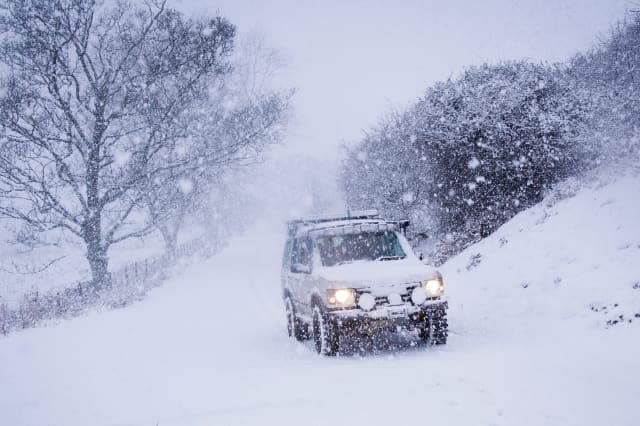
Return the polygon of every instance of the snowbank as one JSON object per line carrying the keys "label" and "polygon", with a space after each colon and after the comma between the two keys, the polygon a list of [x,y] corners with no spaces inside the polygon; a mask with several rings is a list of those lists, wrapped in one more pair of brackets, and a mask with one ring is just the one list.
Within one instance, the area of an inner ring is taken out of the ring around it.
{"label": "snowbank", "polygon": [[464,320],[464,326],[470,334],[479,327],[510,333],[530,333],[533,328],[543,330],[568,322],[579,328],[620,326],[625,327],[631,326],[640,331],[640,177],[626,176],[607,184],[594,180],[571,197],[569,193],[577,191],[567,184],[554,192],[542,203],[519,214],[489,237],[468,248],[441,267],[458,311],[451,314]]}

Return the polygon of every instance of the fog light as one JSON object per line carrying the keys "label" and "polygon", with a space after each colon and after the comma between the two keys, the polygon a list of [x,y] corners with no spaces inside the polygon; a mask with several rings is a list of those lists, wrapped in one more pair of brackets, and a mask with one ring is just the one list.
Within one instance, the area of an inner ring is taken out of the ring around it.
{"label": "fog light", "polygon": [[364,293],[359,296],[358,300],[358,304],[362,309],[366,311],[370,311],[375,305],[375,298],[369,293]]}
{"label": "fog light", "polygon": [[426,301],[427,295],[425,289],[421,287],[415,287],[411,294],[411,298],[412,302],[416,305],[420,305]]}

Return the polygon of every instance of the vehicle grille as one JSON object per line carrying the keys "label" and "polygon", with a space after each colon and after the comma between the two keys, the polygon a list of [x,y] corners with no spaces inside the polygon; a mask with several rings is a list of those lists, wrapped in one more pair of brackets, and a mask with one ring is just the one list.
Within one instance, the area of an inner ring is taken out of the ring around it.
{"label": "vehicle grille", "polygon": [[[406,288],[406,292],[400,294],[403,303],[408,303],[412,304],[411,299],[411,293],[416,286],[421,285],[418,283],[410,283],[412,284],[407,284]],[[389,301],[387,296],[375,296],[376,307],[380,307],[384,306],[389,305]]]}
{"label": "vehicle grille", "polygon": [[389,302],[387,297],[385,296],[375,297],[376,306],[388,304]]}

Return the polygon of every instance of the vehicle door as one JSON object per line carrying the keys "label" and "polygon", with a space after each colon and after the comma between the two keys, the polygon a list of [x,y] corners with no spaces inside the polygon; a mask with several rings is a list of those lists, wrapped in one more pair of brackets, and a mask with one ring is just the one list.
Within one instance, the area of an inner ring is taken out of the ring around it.
{"label": "vehicle door", "polygon": [[282,261],[281,274],[281,284],[283,291],[283,295],[285,291],[290,291],[290,286],[289,282],[291,278],[291,266],[293,241],[294,240],[288,239],[285,245]]}
{"label": "vehicle door", "polygon": [[292,257],[290,263],[289,288],[293,297],[294,301],[298,307],[300,313],[308,313],[308,309],[310,288],[312,284],[312,246],[310,238],[298,238],[293,241]]}

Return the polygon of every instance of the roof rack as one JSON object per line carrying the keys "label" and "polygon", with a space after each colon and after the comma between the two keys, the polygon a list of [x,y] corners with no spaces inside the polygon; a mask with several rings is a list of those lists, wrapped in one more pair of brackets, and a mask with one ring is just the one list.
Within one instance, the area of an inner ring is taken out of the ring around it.
{"label": "roof rack", "polygon": [[347,210],[346,216],[344,213],[328,215],[311,216],[306,218],[294,219],[287,222],[289,233],[291,235],[295,234],[299,226],[327,222],[346,220],[380,219],[377,209],[365,210],[353,211]]}
{"label": "roof rack", "polygon": [[379,212],[375,209],[368,209],[370,210],[350,211],[348,210],[346,214],[342,213],[336,214],[322,215],[310,216],[306,218],[295,219],[287,222],[289,223],[306,223],[310,224],[317,223],[332,221],[346,220],[369,219],[375,219],[379,218]]}

